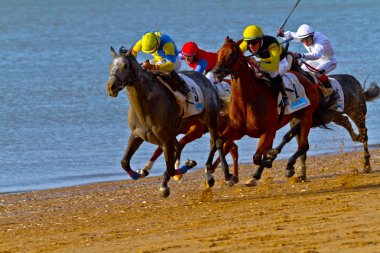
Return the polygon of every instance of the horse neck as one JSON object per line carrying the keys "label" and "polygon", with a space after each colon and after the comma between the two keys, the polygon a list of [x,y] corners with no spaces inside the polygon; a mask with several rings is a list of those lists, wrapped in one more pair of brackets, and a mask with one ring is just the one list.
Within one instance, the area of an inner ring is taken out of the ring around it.
{"label": "horse neck", "polygon": [[131,73],[130,74],[135,76],[134,84],[127,86],[127,93],[131,104],[135,109],[140,108],[147,108],[150,98],[151,92],[149,86],[151,86],[155,79],[147,76],[150,74],[143,70],[139,63],[134,59],[130,59],[131,68],[130,69]]}
{"label": "horse neck", "polygon": [[231,83],[232,91],[232,96],[250,98],[254,95],[266,94],[261,92],[265,89],[265,85],[262,80],[257,79],[254,75],[252,70],[249,67],[245,59],[239,59],[240,63],[238,64],[236,73],[232,75]]}

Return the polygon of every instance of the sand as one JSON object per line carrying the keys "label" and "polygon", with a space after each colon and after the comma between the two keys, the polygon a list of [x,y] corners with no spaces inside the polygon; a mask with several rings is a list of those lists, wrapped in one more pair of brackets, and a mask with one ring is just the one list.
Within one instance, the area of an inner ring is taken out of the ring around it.
{"label": "sand", "polygon": [[[257,187],[252,188],[246,187],[244,183],[252,173],[254,166],[250,165],[240,166],[240,183],[230,188],[224,184],[220,169],[215,173],[216,185],[210,190],[205,189],[201,170],[191,171],[185,175],[181,182],[170,181],[171,193],[170,198],[162,199],[159,190],[161,177],[150,177],[136,181],[129,180],[23,193],[0,195],[0,252],[380,252],[380,150],[371,150],[371,161],[373,173],[363,175],[361,162],[362,152],[343,153],[309,158],[309,181],[302,182],[284,177],[285,161],[276,161],[273,168],[265,171],[264,176]],[[299,175],[299,163],[297,163],[297,175]]]}

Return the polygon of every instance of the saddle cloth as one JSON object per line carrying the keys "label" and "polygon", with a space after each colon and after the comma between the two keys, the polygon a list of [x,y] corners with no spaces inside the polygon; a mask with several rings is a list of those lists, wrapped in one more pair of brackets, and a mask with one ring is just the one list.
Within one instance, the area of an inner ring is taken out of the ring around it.
{"label": "saddle cloth", "polygon": [[344,95],[343,90],[340,84],[337,80],[333,78],[329,78],[329,80],[334,90],[339,96],[338,100],[337,98],[336,104],[344,110]]}
{"label": "saddle cloth", "polygon": [[189,117],[193,115],[200,114],[204,109],[204,96],[200,88],[196,83],[194,80],[183,74],[179,74],[181,78],[185,81],[190,90],[190,91],[187,97],[184,105],[182,105],[183,109],[184,109],[183,114],[183,118]]}
{"label": "saddle cloth", "polygon": [[[304,87],[302,86],[297,78],[294,74],[290,73],[287,73],[282,77],[286,92],[288,97],[289,105],[285,106],[284,114],[290,114],[294,112],[304,108],[310,105],[310,102],[305,93]],[[278,105],[282,99],[282,95],[280,91],[278,98]],[[281,110],[280,106],[279,108],[278,106],[278,114],[280,114]]]}
{"label": "saddle cloth", "polygon": [[223,81],[222,82],[218,82],[213,84],[217,91],[219,97],[223,100],[228,102],[231,96],[231,86],[227,83]]}

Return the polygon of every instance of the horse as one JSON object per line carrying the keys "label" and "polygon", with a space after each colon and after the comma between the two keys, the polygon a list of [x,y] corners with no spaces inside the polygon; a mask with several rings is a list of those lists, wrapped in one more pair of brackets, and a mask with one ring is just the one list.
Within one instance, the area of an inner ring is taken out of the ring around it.
{"label": "horse", "polygon": [[[255,186],[260,178],[264,168],[271,168],[274,159],[268,156],[267,153],[273,142],[277,130],[289,123],[291,119],[296,118],[300,120],[301,127],[300,134],[300,140],[297,151],[289,158],[285,172],[285,177],[290,177],[294,175],[294,165],[298,157],[306,153],[309,148],[308,141],[308,136],[312,123],[312,118],[314,113],[318,106],[318,102],[319,98],[318,93],[309,80],[302,74],[295,72],[291,72],[301,83],[310,102],[309,106],[289,114],[285,114],[279,122],[277,103],[277,97],[268,86],[264,80],[256,77],[255,72],[249,67],[248,62],[242,51],[240,50],[239,45],[227,36],[222,46],[218,51],[218,59],[214,71],[218,80],[223,79],[226,75],[231,75],[231,99],[228,110],[229,119],[229,123],[221,137],[223,141],[239,139],[246,135],[255,138],[260,138],[257,149],[253,157],[253,161],[255,165],[259,165],[252,178],[246,182],[246,186]],[[221,161],[221,166],[223,170],[228,170],[228,165]]]}
{"label": "horse", "polygon": [[[368,148],[368,139],[366,123],[366,118],[367,108],[366,103],[376,100],[380,97],[380,88],[374,80],[366,90],[354,76],[347,74],[334,74],[329,77],[338,81],[342,89],[344,98],[344,109],[342,113],[329,108],[329,106],[325,106],[325,102],[321,91],[319,88],[320,98],[318,112],[319,117],[313,120],[313,127],[324,126],[330,123],[334,123],[343,127],[347,130],[350,136],[353,141],[363,143],[364,156],[363,159],[363,173],[371,173],[370,156]],[[274,149],[270,151],[272,156],[276,156],[282,149],[294,136],[299,140],[299,127],[297,121],[291,121],[292,129],[284,135],[282,142]],[[292,62],[291,69],[301,73],[308,77],[311,81],[314,78],[308,73],[301,69],[301,64],[297,59],[293,58],[288,61]],[[306,163],[307,155],[306,153],[301,156],[301,173],[299,177],[302,181],[307,180],[306,170],[307,172]],[[354,131],[350,120],[354,122],[359,132],[357,135]],[[363,86],[365,87],[366,80]]]}
{"label": "horse", "polygon": [[[218,114],[223,106],[223,102],[219,97],[216,90],[208,79],[203,74],[193,71],[183,71],[182,73],[195,81],[202,91],[204,98],[204,110],[199,114],[185,118],[181,118],[181,108],[177,103],[175,97],[171,91],[161,82],[162,78],[156,77],[161,73],[156,73],[143,69],[132,54],[132,48],[127,50],[122,46],[117,54],[111,46],[110,51],[114,59],[110,65],[110,75],[107,85],[107,91],[110,97],[116,97],[121,90],[125,88],[130,102],[128,117],[128,123],[131,130],[127,147],[121,162],[122,168],[134,179],[140,178],[140,174],[133,170],[130,165],[130,160],[144,140],[145,141],[161,146],[164,152],[166,168],[160,190],[162,196],[166,198],[170,195],[170,189],[168,183],[172,176],[185,173],[179,169],[176,170],[174,165],[176,155],[180,151],[180,146],[176,138],[179,129],[195,118],[198,119],[206,125],[210,134],[210,151],[205,167],[207,180],[213,181],[213,177],[209,169],[211,166],[214,155],[217,149],[216,142],[219,138],[217,131],[218,123]],[[224,171],[226,179],[230,180],[232,185],[234,182],[233,176],[228,171]],[[225,159],[222,148],[218,148],[218,152],[221,160],[225,161]],[[224,142],[220,139],[218,142]]]}

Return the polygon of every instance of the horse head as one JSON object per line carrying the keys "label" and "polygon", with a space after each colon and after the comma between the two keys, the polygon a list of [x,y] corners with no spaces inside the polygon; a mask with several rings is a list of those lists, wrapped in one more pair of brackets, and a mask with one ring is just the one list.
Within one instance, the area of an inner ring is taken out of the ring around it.
{"label": "horse head", "polygon": [[237,73],[240,66],[240,63],[242,59],[246,60],[243,53],[240,49],[239,44],[234,41],[227,36],[223,45],[218,51],[218,60],[215,66],[214,70],[215,78],[220,82],[227,76],[232,74],[233,75]]}
{"label": "horse head", "polygon": [[128,50],[123,46],[119,49],[119,53],[116,53],[112,46],[110,49],[111,55],[114,57],[113,61],[110,65],[110,76],[107,85],[107,89],[109,96],[117,97],[119,92],[127,86],[133,84],[135,80],[135,75],[132,69],[132,61],[134,60],[134,56],[131,54],[132,48]]}

